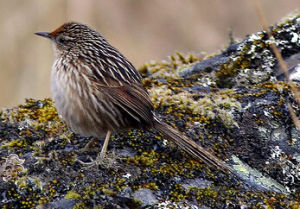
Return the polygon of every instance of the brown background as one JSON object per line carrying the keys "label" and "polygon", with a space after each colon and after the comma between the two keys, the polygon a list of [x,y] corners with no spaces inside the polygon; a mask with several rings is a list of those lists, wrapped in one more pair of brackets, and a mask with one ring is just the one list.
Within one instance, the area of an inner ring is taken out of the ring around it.
{"label": "brown background", "polygon": [[[38,31],[51,31],[66,21],[73,20],[87,24],[97,29],[116,47],[128,57],[136,67],[151,60],[159,60],[166,59],[168,55],[178,51],[185,53],[192,52],[200,52],[204,51],[210,53],[216,52],[226,46],[229,41],[228,35],[231,28],[234,36],[242,38],[246,35],[257,31],[261,28],[251,0],[142,0],[19,0],[0,0],[0,107],[9,107],[23,102],[25,97],[44,98],[50,96],[49,83],[49,76],[53,58],[50,42],[32,34]],[[278,22],[285,16],[299,8],[300,4],[299,0],[261,0],[265,14],[270,24]]]}

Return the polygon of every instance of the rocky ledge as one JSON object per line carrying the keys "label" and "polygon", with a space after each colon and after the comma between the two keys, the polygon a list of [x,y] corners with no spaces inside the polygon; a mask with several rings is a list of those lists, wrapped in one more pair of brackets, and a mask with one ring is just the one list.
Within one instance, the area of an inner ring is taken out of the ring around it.
{"label": "rocky ledge", "polygon": [[269,47],[270,41],[264,31],[246,37],[242,42],[233,44],[219,54],[212,56],[175,54],[167,61],[147,63],[139,69],[144,78],[143,82],[150,94],[157,113],[167,122],[195,141],[208,149],[230,166],[234,173],[225,173],[209,168],[201,162],[194,160],[164,139],[156,130],[129,130],[114,135],[109,147],[108,155],[99,166],[90,167],[81,163],[95,158],[103,142],[99,140],[88,152],[81,149],[92,139],[82,137],[71,132],[57,114],[51,99],[37,100],[29,99],[23,104],[15,108],[3,109],[0,113],[0,208],[7,208],[206,208],[300,208],[300,134],[295,124],[299,123],[300,110],[291,88],[298,89],[300,62],[300,15],[296,15],[271,28],[275,43],[280,50],[290,69],[289,79],[281,73],[277,61]]}

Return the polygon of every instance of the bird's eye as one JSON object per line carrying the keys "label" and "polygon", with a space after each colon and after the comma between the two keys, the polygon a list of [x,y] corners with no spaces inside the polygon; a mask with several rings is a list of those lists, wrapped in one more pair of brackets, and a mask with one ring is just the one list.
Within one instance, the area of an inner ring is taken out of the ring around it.
{"label": "bird's eye", "polygon": [[61,44],[64,44],[66,42],[66,38],[62,36],[58,36],[57,38],[57,42]]}

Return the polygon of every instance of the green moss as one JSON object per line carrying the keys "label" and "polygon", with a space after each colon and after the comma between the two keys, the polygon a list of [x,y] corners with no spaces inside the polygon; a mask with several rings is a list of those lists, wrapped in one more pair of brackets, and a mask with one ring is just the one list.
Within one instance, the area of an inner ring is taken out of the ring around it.
{"label": "green moss", "polygon": [[128,186],[126,180],[127,179],[120,177],[122,178],[117,178],[116,181],[113,186],[116,191],[119,192],[123,189]]}
{"label": "green moss", "polygon": [[66,127],[62,122],[58,116],[57,112],[51,99],[47,98],[42,100],[26,99],[25,104],[17,107],[10,110],[4,111],[1,115],[2,120],[7,122],[14,123],[18,123],[24,126],[21,131],[21,135],[24,135],[30,137],[32,136],[32,133],[25,127],[29,126],[33,127],[36,131],[41,130],[47,132],[51,136],[55,135],[58,133],[65,131]]}
{"label": "green moss", "polygon": [[151,171],[153,175],[163,175],[167,177],[174,177],[180,175],[182,175],[188,178],[193,178],[194,176],[194,172],[199,169],[202,169],[203,167],[201,164],[196,161],[192,160],[187,160],[189,161],[178,162],[174,162],[161,165],[158,167],[153,167]]}
{"label": "green moss", "polygon": [[218,197],[218,193],[212,189],[210,188],[199,188],[201,189],[197,189],[197,200],[210,199],[216,199]]}
{"label": "green moss", "polygon": [[109,196],[115,196],[116,194],[117,193],[109,189],[105,188],[103,188],[102,191]]}
{"label": "green moss", "polygon": [[96,206],[92,209],[102,209],[104,208],[100,205]]}
{"label": "green moss", "polygon": [[39,201],[38,199],[38,204],[42,205],[50,202],[49,198],[47,197],[42,197],[44,196],[40,197]]}
{"label": "green moss", "polygon": [[15,147],[20,148],[27,146],[27,144],[25,140],[23,139],[15,139],[17,140],[13,140],[5,144],[1,145],[1,148],[8,148],[10,149]]}
{"label": "green moss", "polygon": [[82,193],[82,200],[91,200],[96,193],[101,190],[101,188],[97,188],[94,186],[97,186],[93,184],[90,186],[86,187]]}
{"label": "green moss", "polygon": [[180,70],[190,66],[194,63],[201,60],[201,58],[191,53],[187,55],[184,55],[179,52],[177,52],[173,55],[169,55],[169,60],[164,60],[160,62],[154,62],[154,61],[143,65],[138,69],[139,71],[143,75],[151,74],[153,79],[153,77],[161,77],[166,79],[173,78],[178,78],[177,72],[181,71]]}
{"label": "green moss", "polygon": [[80,199],[81,197],[81,195],[76,192],[71,190],[70,192],[69,190],[65,196],[65,199]]}
{"label": "green moss", "polygon": [[187,196],[187,194],[181,184],[175,184],[173,189],[170,193],[170,199],[174,202],[178,202],[184,200]]}
{"label": "green moss", "polygon": [[142,202],[140,200],[132,199],[128,201],[127,204],[128,208],[133,209],[138,209],[142,208]]}
{"label": "green moss", "polygon": [[22,185],[19,184],[20,187],[15,187],[10,184],[8,186],[7,190],[6,197],[11,199],[11,202],[3,204],[3,208],[11,208],[9,205],[14,202],[17,203],[17,208],[35,208],[37,205],[47,203],[49,202],[49,197],[46,197],[40,194],[40,190],[33,184],[24,178],[24,181],[28,181]]}
{"label": "green moss", "polygon": [[232,85],[231,79],[238,74],[238,68],[236,67],[240,66],[233,62],[229,62],[227,65],[227,63],[222,65],[216,73],[217,78],[216,82],[219,87],[227,88],[231,88],[233,84]]}
{"label": "green moss", "polygon": [[78,203],[72,208],[75,209],[88,209],[88,208],[85,203],[81,202],[79,203]]}
{"label": "green moss", "polygon": [[[176,151],[177,147],[168,146],[160,146],[155,152],[152,148],[163,141],[153,142],[164,138],[160,135],[153,131],[131,130],[115,135],[117,148],[132,148],[135,152],[133,157],[123,157],[115,159],[115,168],[110,168],[99,166],[95,168],[87,168],[77,163],[75,159],[88,156],[95,157],[95,152],[84,154],[76,151],[86,143],[86,139],[68,132],[64,123],[60,120],[50,99],[40,100],[28,99],[25,104],[10,110],[0,111],[1,120],[10,124],[18,124],[19,130],[11,136],[9,128],[3,132],[3,136],[8,138],[0,146],[6,157],[11,153],[27,154],[33,150],[34,159],[44,159],[29,166],[30,171],[39,176],[34,180],[16,171],[11,172],[13,187],[7,189],[5,194],[9,199],[20,206],[29,208],[62,198],[79,200],[74,208],[88,208],[97,201],[104,202],[112,197],[116,197],[128,186],[132,191],[142,188],[146,188],[156,191],[162,189],[165,193],[160,197],[175,202],[179,202],[186,199],[195,199],[201,204],[216,208],[232,203],[237,205],[241,202],[247,202],[252,208],[262,208],[266,205],[270,208],[299,208],[299,201],[300,197],[295,194],[291,197],[274,193],[242,190],[242,187],[225,174],[211,170],[204,164],[192,159],[184,153]],[[170,56],[168,61],[146,63],[139,71],[146,77],[142,82],[149,91],[154,106],[170,125],[182,131],[189,137],[213,149],[214,153],[224,159],[224,155],[232,151],[227,146],[235,140],[226,132],[238,126],[232,114],[239,111],[244,100],[262,97],[271,92],[280,95],[289,94],[290,84],[283,82],[263,82],[252,81],[257,85],[251,85],[251,89],[244,88],[247,93],[215,88],[216,84],[222,87],[230,87],[234,85],[238,76],[252,72],[255,79],[255,73],[264,70],[261,66],[266,63],[255,63],[260,60],[257,54],[267,57],[263,52],[268,50],[269,44],[266,40],[266,33],[257,33],[241,46],[238,53],[216,71],[208,71],[190,78],[182,79],[176,74],[183,69],[190,67],[203,58],[192,54],[186,56],[179,53]],[[184,189],[177,179],[191,179],[193,178],[204,178],[213,182],[211,186],[206,188],[192,188],[188,190]],[[284,116],[280,109],[276,109],[273,104],[265,107],[272,111],[274,117],[280,119]],[[128,207],[135,208],[141,207],[141,201],[127,200]],[[265,124],[261,116],[257,115],[255,119],[257,124]],[[286,102],[283,96],[279,101],[280,107],[284,106]],[[70,192],[65,192],[65,185],[69,186]],[[130,177],[123,178],[126,173],[131,173]],[[99,208],[107,206],[97,203]],[[70,143],[72,147],[71,151],[67,150]],[[195,94],[193,87],[199,88]],[[201,90],[204,85],[208,90]],[[10,204],[2,206],[8,208]]]}
{"label": "green moss", "polygon": [[289,208],[294,209],[299,209],[300,207],[300,202],[298,201],[291,201],[288,206]]}
{"label": "green moss", "polygon": [[194,94],[187,91],[174,92],[169,88],[165,85],[150,90],[150,94],[152,102],[158,106],[162,107],[166,106],[165,113],[170,114],[176,116],[177,118],[181,118],[184,116],[188,116],[187,118],[192,120],[192,122],[211,123],[211,121],[216,119],[221,120],[226,127],[231,128],[238,125],[233,119],[233,117],[230,113],[231,110],[237,109],[241,109],[241,105],[235,98],[229,96],[235,93],[233,90],[228,90],[220,91],[216,93],[207,94],[201,98],[194,99]]}
{"label": "green moss", "polygon": [[150,182],[145,184],[144,183],[143,188],[147,188],[153,190],[158,190],[159,189],[156,183],[154,182]]}
{"label": "green moss", "polygon": [[140,155],[136,155],[133,157],[128,159],[128,162],[136,165],[143,166],[152,166],[157,162],[159,158],[159,154],[157,153],[153,150],[149,151],[151,152],[144,152]]}
{"label": "green moss", "polygon": [[38,105],[36,103],[37,101],[33,99],[27,99],[24,105],[18,107],[18,114],[14,115],[16,116],[16,120],[21,121],[25,119],[26,118],[37,120],[40,122],[45,122],[55,120],[59,120],[58,117],[57,112],[51,99],[47,98],[48,99],[41,100]]}

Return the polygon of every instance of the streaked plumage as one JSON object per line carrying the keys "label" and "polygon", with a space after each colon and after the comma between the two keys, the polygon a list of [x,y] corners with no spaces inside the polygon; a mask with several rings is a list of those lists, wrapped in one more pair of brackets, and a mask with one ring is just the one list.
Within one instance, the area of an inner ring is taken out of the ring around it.
{"label": "streaked plumage", "polygon": [[51,33],[35,33],[53,40],[52,41],[55,57],[51,75],[51,88],[56,106],[59,113],[70,127],[73,131],[85,136],[101,137],[107,133],[107,144],[111,132],[116,132],[125,129],[154,127],[170,140],[196,159],[201,159],[209,165],[224,170],[230,170],[228,166],[209,152],[168,125],[157,119],[153,111],[153,107],[148,94],[141,82],[141,77],[133,65],[117,50],[108,43],[101,34],[85,25],[72,22],[63,25]]}

